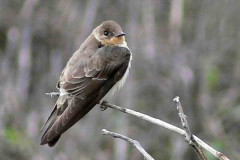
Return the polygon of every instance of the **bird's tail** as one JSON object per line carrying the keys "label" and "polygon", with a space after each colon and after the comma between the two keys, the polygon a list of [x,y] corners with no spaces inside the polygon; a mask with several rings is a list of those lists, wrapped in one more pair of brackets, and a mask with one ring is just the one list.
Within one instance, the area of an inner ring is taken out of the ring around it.
{"label": "bird's tail", "polygon": [[55,106],[52,111],[52,112],[47,120],[41,129],[42,131],[45,127],[46,129],[43,134],[41,139],[41,143],[39,144],[43,145],[47,144],[51,147],[53,147],[57,142],[61,136],[62,135],[59,135],[55,137],[49,141],[46,141],[47,138],[45,137],[50,128],[52,127],[57,118],[57,105],[55,105]]}
{"label": "bird's tail", "polygon": [[46,137],[49,130],[53,125],[56,120],[57,116],[58,115],[52,115],[54,116],[47,128],[44,133],[41,139],[41,143],[39,144],[43,145],[48,144],[49,147],[53,147],[57,142],[60,138],[61,136],[61,134],[48,141],[47,142],[47,137]]}
{"label": "bird's tail", "polygon": [[51,140],[47,142],[49,147],[51,147],[55,146],[55,145],[58,141],[60,139],[61,135],[58,135],[58,136]]}
{"label": "bird's tail", "polygon": [[41,139],[41,145],[47,144],[51,147],[53,147],[57,142],[61,136],[61,133],[57,134],[53,134],[55,135],[50,137],[49,136],[48,132],[50,131],[57,119],[59,115],[61,115],[63,111],[67,108],[68,104],[67,97],[65,96],[60,96],[57,101],[50,115],[45,123],[42,128],[42,129],[46,129],[45,130]]}

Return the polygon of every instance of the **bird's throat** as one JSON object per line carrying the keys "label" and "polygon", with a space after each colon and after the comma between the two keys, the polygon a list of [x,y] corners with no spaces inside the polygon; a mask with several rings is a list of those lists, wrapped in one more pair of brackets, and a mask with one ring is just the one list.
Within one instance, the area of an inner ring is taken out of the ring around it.
{"label": "bird's throat", "polygon": [[113,37],[110,39],[106,39],[101,41],[101,44],[106,45],[120,45],[125,43],[125,37],[123,36],[119,37]]}

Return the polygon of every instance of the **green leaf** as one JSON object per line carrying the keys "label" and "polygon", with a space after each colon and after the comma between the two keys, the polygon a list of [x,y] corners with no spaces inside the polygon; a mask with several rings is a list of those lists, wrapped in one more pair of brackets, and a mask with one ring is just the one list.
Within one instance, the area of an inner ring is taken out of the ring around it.
{"label": "green leaf", "polygon": [[215,89],[217,86],[219,82],[220,73],[218,68],[215,66],[214,65],[208,73],[207,79],[208,85],[210,89]]}
{"label": "green leaf", "polygon": [[16,144],[21,141],[22,138],[20,137],[22,137],[20,132],[17,130],[13,128],[9,127],[4,130],[4,134],[7,139],[8,140],[12,143]]}

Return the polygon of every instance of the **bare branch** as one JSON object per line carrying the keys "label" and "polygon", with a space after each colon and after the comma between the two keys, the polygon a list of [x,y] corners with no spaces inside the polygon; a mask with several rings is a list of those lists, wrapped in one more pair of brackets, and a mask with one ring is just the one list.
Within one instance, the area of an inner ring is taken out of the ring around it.
{"label": "bare branch", "polygon": [[185,137],[186,141],[190,144],[189,145],[193,147],[194,149],[198,154],[201,160],[207,160],[207,159],[202,150],[202,149],[196,141],[192,133],[191,132],[190,128],[188,124],[187,117],[184,112],[182,106],[180,102],[180,98],[178,96],[173,99],[173,101],[177,104],[177,108],[179,112],[180,113],[178,113],[181,120],[182,125],[185,131]]}
{"label": "bare branch", "polygon": [[126,141],[133,145],[144,157],[147,160],[154,160],[144,149],[140,144],[139,142],[128,137],[120,134],[118,133],[108,131],[105,129],[103,129],[102,132],[103,135],[111,135],[112,137],[121,139]]}
{"label": "bare branch", "polygon": [[[145,114],[128,109],[112,104],[109,103],[105,101],[104,101],[99,105],[102,107],[115,109],[115,110],[132,115],[138,118],[149,122],[160,126],[170,130],[183,136],[187,135],[186,134],[186,132],[184,130],[177,127],[161,120],[154,118]],[[193,136],[199,145],[206,150],[212,154],[216,157],[221,160],[231,160],[225,156],[225,155],[220,152],[217,151],[213,148],[204,142],[199,138],[194,135]]]}

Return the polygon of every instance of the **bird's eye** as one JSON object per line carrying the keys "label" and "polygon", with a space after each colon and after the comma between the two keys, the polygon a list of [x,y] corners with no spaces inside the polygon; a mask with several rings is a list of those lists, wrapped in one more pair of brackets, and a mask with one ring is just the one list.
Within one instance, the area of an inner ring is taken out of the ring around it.
{"label": "bird's eye", "polygon": [[104,35],[106,36],[110,33],[108,31],[104,31]]}

